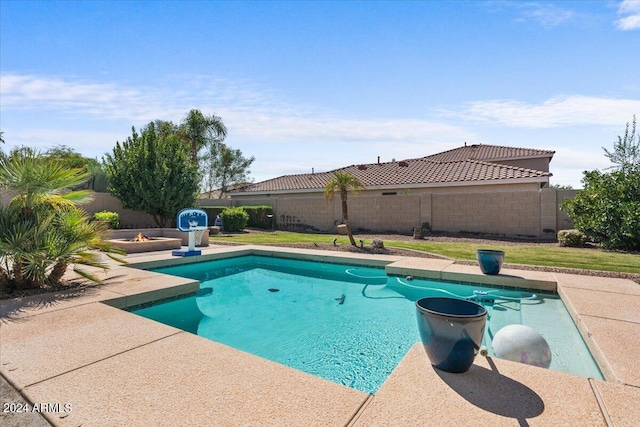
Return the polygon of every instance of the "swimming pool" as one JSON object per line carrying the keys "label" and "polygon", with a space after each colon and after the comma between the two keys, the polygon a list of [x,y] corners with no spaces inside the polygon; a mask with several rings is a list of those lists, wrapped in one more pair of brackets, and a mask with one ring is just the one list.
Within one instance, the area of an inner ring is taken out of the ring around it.
{"label": "swimming pool", "polygon": [[154,269],[154,271],[199,280],[201,284],[197,295],[133,310],[137,314],[368,393],[375,393],[410,348],[420,340],[416,323],[415,300],[427,296],[452,296],[476,300],[488,309],[488,319],[484,342],[491,355],[491,339],[502,326],[514,323],[524,324],[539,331],[550,344],[553,355],[551,369],[588,377],[602,379],[600,372],[560,298],[554,294],[492,288],[484,286],[390,276],[381,268],[315,262],[250,255],[220,260]]}

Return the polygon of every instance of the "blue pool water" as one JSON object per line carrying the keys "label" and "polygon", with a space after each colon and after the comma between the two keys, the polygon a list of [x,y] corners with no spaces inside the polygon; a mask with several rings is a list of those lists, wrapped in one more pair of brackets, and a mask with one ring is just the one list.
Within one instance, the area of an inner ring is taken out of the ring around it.
{"label": "blue pool water", "polygon": [[491,288],[484,286],[387,276],[384,269],[254,256],[247,256],[157,269],[157,272],[200,280],[202,287],[197,295],[132,311],[137,314],[368,393],[375,393],[410,348],[419,340],[414,301],[425,296],[455,296],[476,300],[488,309],[488,317],[485,343],[491,355],[491,339],[502,326],[514,323],[530,326],[542,334],[550,345],[553,355],[551,369],[583,376],[602,379],[600,372],[562,302],[557,295]]}

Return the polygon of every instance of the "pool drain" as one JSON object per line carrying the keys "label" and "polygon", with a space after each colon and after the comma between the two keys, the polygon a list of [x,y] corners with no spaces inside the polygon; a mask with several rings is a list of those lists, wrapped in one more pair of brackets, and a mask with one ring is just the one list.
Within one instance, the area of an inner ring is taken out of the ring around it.
{"label": "pool drain", "polygon": [[279,289],[275,288],[269,288],[268,291],[273,293],[281,291]]}

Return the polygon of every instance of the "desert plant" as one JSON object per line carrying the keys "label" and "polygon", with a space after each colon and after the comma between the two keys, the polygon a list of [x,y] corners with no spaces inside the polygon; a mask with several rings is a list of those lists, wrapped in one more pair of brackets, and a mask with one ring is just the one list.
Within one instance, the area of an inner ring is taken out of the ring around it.
{"label": "desert plant", "polygon": [[223,222],[224,230],[226,231],[233,232],[242,231],[246,226],[249,219],[249,216],[243,208],[239,207],[233,208],[227,208],[221,212],[221,217]]}
{"label": "desert plant", "polygon": [[571,247],[583,247],[586,240],[585,234],[580,231],[576,229],[569,229],[567,230],[562,230],[558,231],[557,236],[560,246]]}
{"label": "desert plant", "polygon": [[95,212],[93,215],[93,220],[98,221],[107,222],[110,229],[118,229],[120,224],[120,217],[118,213],[114,212],[104,211],[99,212]]}
{"label": "desert plant", "polygon": [[101,231],[89,222],[88,214],[76,207],[78,203],[91,200],[91,193],[86,191],[67,191],[87,178],[86,172],[66,168],[31,151],[24,151],[0,160],[0,184],[5,188],[18,193],[8,205],[0,207],[0,278],[8,288],[23,287],[38,287],[59,282],[69,266],[73,265],[77,273],[93,281],[99,281],[96,277],[77,266],[85,265],[103,268],[108,267],[92,249],[102,249],[108,252],[117,252],[103,241]]}

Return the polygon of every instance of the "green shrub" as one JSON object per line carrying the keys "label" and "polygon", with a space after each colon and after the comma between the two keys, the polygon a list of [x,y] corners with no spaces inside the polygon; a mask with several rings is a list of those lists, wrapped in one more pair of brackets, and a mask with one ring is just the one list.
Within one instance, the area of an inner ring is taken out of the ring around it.
{"label": "green shrub", "polygon": [[582,247],[586,240],[585,234],[578,230],[574,229],[567,230],[560,230],[557,235],[560,246],[571,247]]}
{"label": "green shrub", "polygon": [[222,211],[221,216],[223,223],[223,228],[225,231],[232,232],[242,231],[246,227],[248,222],[249,216],[246,211],[242,208],[238,207],[230,207]]}
{"label": "green shrub", "polygon": [[562,205],[562,209],[567,211],[573,222],[575,228],[581,231],[592,241],[600,243],[607,249],[640,250],[640,184],[640,165],[632,165],[622,169],[607,173],[596,171],[585,172],[583,177],[584,189],[578,191],[573,200],[565,200]]}
{"label": "green shrub", "polygon": [[223,206],[207,206],[205,207],[199,207],[207,213],[208,219],[208,226],[214,226],[214,222],[217,215],[221,215],[222,211],[228,208],[229,207]]}
{"label": "green shrub", "polygon": [[265,229],[271,229],[273,226],[273,207],[264,205],[266,206],[242,206],[249,216],[248,222],[247,226],[256,228]]}
{"label": "green shrub", "polygon": [[[242,206],[241,209],[244,209],[249,216],[246,227],[265,229],[269,229],[273,228],[273,207],[266,205],[262,206]],[[208,206],[200,208],[206,211],[208,216],[209,226],[213,226],[216,215],[222,216],[222,212],[230,207],[222,206]]]}
{"label": "green shrub", "polygon": [[101,212],[97,212],[93,214],[93,219],[96,221],[102,221],[107,222],[110,229],[118,229],[120,224],[120,218],[118,213],[114,212],[103,211]]}

